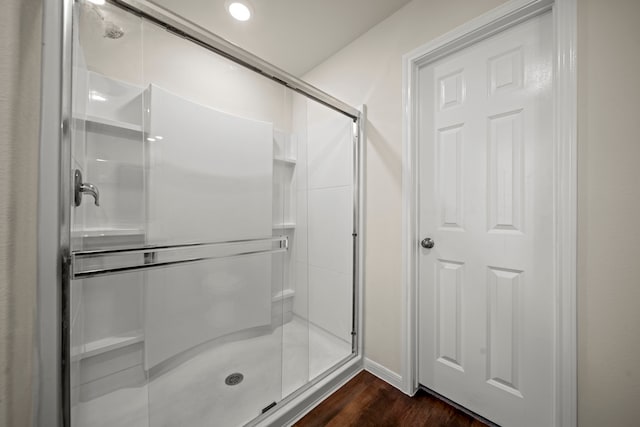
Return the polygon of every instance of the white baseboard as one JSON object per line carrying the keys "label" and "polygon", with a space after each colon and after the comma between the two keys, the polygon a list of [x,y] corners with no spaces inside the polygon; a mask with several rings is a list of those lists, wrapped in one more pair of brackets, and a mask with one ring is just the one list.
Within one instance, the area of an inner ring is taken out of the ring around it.
{"label": "white baseboard", "polygon": [[364,363],[364,369],[372,374],[396,388],[404,393],[402,376],[381,365],[378,363],[367,358],[365,358]]}

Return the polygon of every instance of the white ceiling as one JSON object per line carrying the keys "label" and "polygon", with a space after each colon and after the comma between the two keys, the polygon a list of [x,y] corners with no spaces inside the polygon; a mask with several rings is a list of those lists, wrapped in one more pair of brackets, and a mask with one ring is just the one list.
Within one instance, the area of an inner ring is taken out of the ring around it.
{"label": "white ceiling", "polygon": [[253,18],[246,22],[235,21],[225,10],[225,0],[153,0],[153,2],[168,9],[249,51],[294,75],[301,76],[409,2],[411,0],[247,0],[253,9]]}

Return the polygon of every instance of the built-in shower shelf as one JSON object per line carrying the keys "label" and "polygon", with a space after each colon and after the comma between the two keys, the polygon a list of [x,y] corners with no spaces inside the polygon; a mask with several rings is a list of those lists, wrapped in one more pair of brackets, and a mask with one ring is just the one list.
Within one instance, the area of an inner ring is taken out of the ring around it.
{"label": "built-in shower shelf", "polygon": [[80,350],[76,350],[72,357],[76,360],[84,359],[128,346],[144,341],[144,335],[142,330],[137,330],[129,333],[117,336],[108,337],[85,344]]}
{"label": "built-in shower shelf", "polygon": [[87,115],[83,117],[75,117],[79,120],[83,120],[88,123],[99,124],[121,129],[138,132],[144,131],[142,125],[128,122],[120,121],[98,116]]}
{"label": "built-in shower shelf", "polygon": [[287,165],[293,166],[296,165],[297,161],[295,158],[275,157],[274,156],[274,161],[280,163]]}
{"label": "built-in shower shelf", "polygon": [[296,223],[294,222],[285,222],[283,223],[273,224],[272,228],[275,229],[292,229],[296,228]]}
{"label": "built-in shower shelf", "polygon": [[292,289],[284,289],[272,297],[272,302],[279,302],[283,300],[285,300],[294,296],[296,292]]}

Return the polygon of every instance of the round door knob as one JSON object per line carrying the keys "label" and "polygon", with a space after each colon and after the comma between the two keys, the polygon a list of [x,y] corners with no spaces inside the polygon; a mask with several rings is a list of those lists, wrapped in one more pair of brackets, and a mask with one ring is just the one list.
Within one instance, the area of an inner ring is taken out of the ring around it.
{"label": "round door knob", "polygon": [[430,249],[434,247],[435,243],[432,239],[427,237],[421,241],[421,246],[426,249]]}

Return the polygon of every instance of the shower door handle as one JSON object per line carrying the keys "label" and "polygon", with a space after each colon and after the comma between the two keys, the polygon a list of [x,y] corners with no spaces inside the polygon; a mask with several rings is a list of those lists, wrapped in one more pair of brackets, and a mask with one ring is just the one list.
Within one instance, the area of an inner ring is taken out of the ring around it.
{"label": "shower door handle", "polygon": [[84,192],[90,195],[94,198],[94,203],[96,206],[100,206],[99,201],[99,192],[98,188],[94,185],[90,183],[84,183],[81,171],[77,168],[74,173],[74,206],[76,207],[80,206]]}

